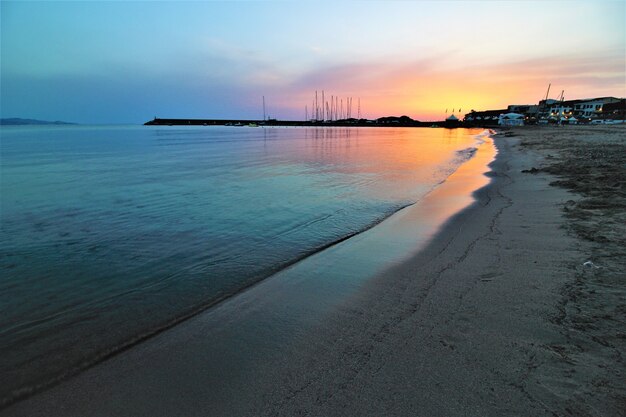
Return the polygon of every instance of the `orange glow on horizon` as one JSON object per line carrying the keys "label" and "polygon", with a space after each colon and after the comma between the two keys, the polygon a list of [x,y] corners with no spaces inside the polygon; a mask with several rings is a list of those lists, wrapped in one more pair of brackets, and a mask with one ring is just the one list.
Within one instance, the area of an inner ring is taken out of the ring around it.
{"label": "orange glow on horizon", "polygon": [[[538,59],[526,62],[505,64],[477,65],[456,69],[435,70],[436,66],[391,64],[354,65],[317,77],[328,86],[326,91],[339,91],[343,97],[361,97],[362,117],[373,119],[380,117],[406,115],[418,121],[442,120],[453,111],[460,118],[471,110],[501,109],[510,104],[537,104],[545,95],[548,83],[553,83],[552,97],[564,89],[566,99],[612,96],[626,97],[626,88],[623,82],[623,61],[617,56],[603,62],[602,76],[598,76],[598,70],[591,57],[584,58]],[[305,105],[309,92],[298,94],[299,102],[284,103],[289,107],[299,107]],[[353,104],[353,116],[356,111]]]}

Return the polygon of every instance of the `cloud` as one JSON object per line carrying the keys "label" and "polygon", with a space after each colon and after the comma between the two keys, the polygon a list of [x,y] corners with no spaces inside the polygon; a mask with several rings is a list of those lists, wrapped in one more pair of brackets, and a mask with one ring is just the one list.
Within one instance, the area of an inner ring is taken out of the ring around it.
{"label": "cloud", "polygon": [[325,90],[327,95],[362,97],[367,116],[376,117],[383,115],[406,113],[418,118],[436,118],[448,108],[497,108],[513,103],[536,103],[546,90],[548,83],[552,83],[554,91],[564,89],[570,98],[579,98],[606,95],[626,95],[624,89],[624,51],[603,51],[592,54],[571,54],[525,59],[504,63],[459,62],[456,66],[451,64],[452,56],[443,55],[414,60],[375,60],[317,68],[302,75],[284,86],[282,93],[291,97],[285,104],[300,108],[310,102],[315,90]]}
{"label": "cloud", "polygon": [[215,39],[207,39],[205,48],[198,52],[178,51],[163,59],[169,64],[151,68],[109,63],[96,71],[74,74],[29,75],[2,71],[2,90],[3,116],[29,116],[48,119],[63,119],[81,122],[142,122],[154,116],[169,117],[245,118],[259,116],[261,96],[265,96],[272,115],[279,118],[298,119],[304,117],[304,106],[310,106],[316,90],[325,90],[327,99],[331,96],[353,97],[355,103],[360,97],[363,115],[371,118],[402,113],[421,120],[439,120],[447,108],[478,109],[501,108],[509,104],[536,103],[545,93],[549,82],[555,95],[564,89],[566,98],[579,98],[608,95],[626,96],[624,77],[624,52],[615,50],[584,54],[568,54],[496,63],[463,60],[453,53],[434,55],[417,59],[389,57],[332,65],[319,63],[307,70],[291,67],[257,51]]}

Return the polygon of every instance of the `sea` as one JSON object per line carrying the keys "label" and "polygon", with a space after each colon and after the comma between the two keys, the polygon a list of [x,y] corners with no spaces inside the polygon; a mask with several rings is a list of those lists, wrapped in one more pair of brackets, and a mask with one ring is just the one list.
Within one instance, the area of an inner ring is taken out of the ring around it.
{"label": "sea", "polygon": [[117,353],[232,296],[307,257],[369,229],[402,208],[418,202],[473,156],[481,138],[481,130],[461,129],[399,128],[158,126],[3,126],[0,131],[0,376],[0,404],[6,404],[60,380]]}

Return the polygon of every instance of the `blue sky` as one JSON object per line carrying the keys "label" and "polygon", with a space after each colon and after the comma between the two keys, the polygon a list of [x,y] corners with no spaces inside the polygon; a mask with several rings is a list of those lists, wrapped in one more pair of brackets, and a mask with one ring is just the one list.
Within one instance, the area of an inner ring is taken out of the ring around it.
{"label": "blue sky", "polygon": [[607,95],[626,96],[626,10],[624,1],[446,1],[388,2],[374,1],[334,2],[57,2],[1,1],[1,117],[25,117],[93,123],[140,123],[153,117],[260,118],[261,96],[265,95],[270,115],[287,119],[301,119],[316,90],[344,97],[360,97],[366,117],[403,113],[424,120],[436,118],[447,107],[496,108],[511,103],[537,102],[550,81],[555,91],[566,90],[566,99]]}

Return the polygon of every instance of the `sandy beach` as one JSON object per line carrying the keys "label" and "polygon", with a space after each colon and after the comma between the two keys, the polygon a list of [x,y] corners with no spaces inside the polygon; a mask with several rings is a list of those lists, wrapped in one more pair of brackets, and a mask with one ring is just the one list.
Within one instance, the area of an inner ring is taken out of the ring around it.
{"label": "sandy beach", "polygon": [[[279,339],[265,352],[252,352],[268,359],[252,364],[245,361],[253,348],[244,343],[235,350],[216,339],[206,340],[214,323],[245,337],[262,330],[231,321],[232,312],[266,300],[276,288],[257,286],[242,294],[238,302],[224,305],[210,318],[197,317],[49,389],[1,410],[1,416],[252,416],[382,416],[621,416],[626,408],[626,370],[623,359],[626,344],[626,126],[571,126],[567,127],[525,127],[502,132],[493,138],[499,154],[491,165],[491,183],[475,193],[476,202],[448,220],[424,249],[378,273],[354,293],[328,308],[328,314],[292,331],[297,335],[284,344]],[[229,367],[213,360],[216,351],[242,369],[237,385],[228,378]],[[287,319],[276,310],[264,323]]]}
{"label": "sandy beach", "polygon": [[478,193],[479,203],[453,219],[427,249],[408,262],[384,274],[372,283],[361,300],[348,305],[336,316],[333,328],[311,343],[314,354],[306,353],[297,361],[289,361],[279,375],[289,383],[269,393],[255,412],[260,415],[290,415],[549,416],[621,416],[626,408],[626,383],[624,362],[626,317],[625,244],[626,129],[622,126],[609,127],[523,128],[508,131],[495,139],[500,154],[493,164],[494,182]]}

